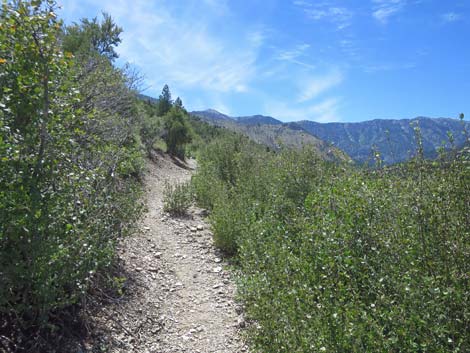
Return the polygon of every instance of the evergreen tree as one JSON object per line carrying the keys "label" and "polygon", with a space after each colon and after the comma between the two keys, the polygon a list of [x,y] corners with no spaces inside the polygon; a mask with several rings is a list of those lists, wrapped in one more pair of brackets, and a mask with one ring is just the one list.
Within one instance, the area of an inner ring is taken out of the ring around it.
{"label": "evergreen tree", "polygon": [[171,97],[170,89],[169,88],[167,84],[165,84],[162,91],[161,95],[159,96],[158,105],[158,116],[163,116],[169,112],[172,107],[173,103]]}
{"label": "evergreen tree", "polygon": [[184,108],[182,101],[180,97],[177,97],[177,98],[174,103],[174,106],[181,109],[185,109]]}
{"label": "evergreen tree", "polygon": [[79,23],[75,23],[65,28],[65,32],[63,38],[63,48],[65,52],[69,52],[76,55],[85,55],[89,57],[90,53],[95,53],[107,58],[111,61],[119,57],[114,49],[121,41],[120,35],[122,32],[122,28],[116,25],[110,15],[103,12],[103,19],[100,23],[96,17],[91,20],[87,19],[82,19]]}
{"label": "evergreen tree", "polygon": [[192,141],[192,133],[187,114],[184,110],[177,108],[179,107],[174,107],[164,116],[164,127],[166,131],[165,137],[165,141],[167,145],[167,150],[169,154],[179,157],[184,159],[185,155],[185,151],[184,146]]}

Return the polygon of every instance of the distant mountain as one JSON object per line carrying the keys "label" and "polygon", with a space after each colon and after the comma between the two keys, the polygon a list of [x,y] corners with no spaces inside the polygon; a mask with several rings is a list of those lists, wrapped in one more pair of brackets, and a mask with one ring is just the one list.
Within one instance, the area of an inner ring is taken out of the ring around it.
{"label": "distant mountain", "polygon": [[[379,151],[385,164],[391,164],[404,161],[415,155],[417,148],[414,126],[418,125],[420,129],[425,156],[432,158],[437,155],[437,149],[444,144],[445,148],[450,148],[448,132],[452,134],[457,148],[463,147],[465,140],[462,123],[458,119],[418,117],[414,119],[382,119],[353,123],[319,123],[307,120],[285,124],[275,118],[259,115],[240,117],[231,117],[213,110],[208,110],[191,113],[215,124],[244,133],[259,142],[275,148],[281,141],[285,145],[293,147],[299,146],[305,143],[317,144],[318,148],[325,150],[331,149],[331,144],[343,151],[358,163],[365,163],[371,161],[373,148]],[[470,122],[464,121],[466,128],[470,132]]]}
{"label": "distant mountain", "polygon": [[255,125],[259,124],[274,125],[283,125],[283,122],[280,121],[272,117],[268,116],[259,115],[256,115],[252,116],[246,116],[233,118],[238,122],[247,125]]}
{"label": "distant mountain", "polygon": [[274,118],[269,116],[257,115],[249,116],[231,117],[217,111],[213,109],[202,111],[195,111],[190,113],[193,115],[198,116],[203,118],[207,120],[216,121],[222,120],[227,121],[234,121],[246,125],[255,125],[259,124],[274,125],[282,125],[282,122]]}
{"label": "distant mountain", "polygon": [[137,94],[137,98],[143,101],[145,101],[151,103],[156,104],[158,103],[158,99],[153,97],[148,96],[143,94]]}
{"label": "distant mountain", "polygon": [[[415,124],[420,128],[425,156],[434,158],[437,154],[437,148],[444,144],[446,148],[450,148],[448,131],[454,136],[456,146],[461,147],[465,141],[461,122],[456,119],[419,117],[414,119],[388,120],[376,120],[354,123],[328,123],[324,124],[310,121],[302,121],[289,124],[293,126],[297,126],[322,139],[330,142],[344,151],[356,161],[360,163],[367,162],[371,157],[371,152],[374,147],[379,151],[385,163],[390,164],[404,161],[415,155],[417,147],[414,129]],[[470,129],[470,122],[465,122],[467,129]]]}
{"label": "distant mountain", "polygon": [[234,118],[213,110],[208,110],[204,111],[196,111],[189,113],[193,116],[198,117],[214,125],[223,127],[243,134],[249,137],[256,142],[267,146],[274,149],[278,149],[282,146],[294,148],[300,148],[304,145],[310,145],[314,147],[322,157],[328,160],[337,160],[350,161],[351,159],[344,152],[307,132],[302,128],[294,128],[273,118],[260,115]]}
{"label": "distant mountain", "polygon": [[189,114],[193,115],[198,116],[212,122],[227,121],[234,121],[234,119],[228,116],[213,109],[207,109],[209,110],[199,111],[194,111]]}

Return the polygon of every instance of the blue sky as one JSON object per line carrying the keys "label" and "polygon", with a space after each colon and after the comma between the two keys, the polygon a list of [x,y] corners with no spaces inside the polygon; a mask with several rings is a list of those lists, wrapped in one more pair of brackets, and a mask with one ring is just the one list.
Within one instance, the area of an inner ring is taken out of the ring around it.
{"label": "blue sky", "polygon": [[233,116],[260,114],[270,115],[284,121],[308,119],[321,122],[342,121],[360,121],[378,118],[409,118],[418,116],[455,117],[462,112],[470,114],[470,1],[466,0],[192,0],[165,1],[132,0],[59,0],[61,17],[68,23],[84,17],[94,17],[106,10],[124,30],[122,43],[117,50],[120,56],[117,66],[129,61],[146,77],[147,95],[158,97],[164,84],[168,84],[174,97],[180,96],[188,111],[212,108]]}

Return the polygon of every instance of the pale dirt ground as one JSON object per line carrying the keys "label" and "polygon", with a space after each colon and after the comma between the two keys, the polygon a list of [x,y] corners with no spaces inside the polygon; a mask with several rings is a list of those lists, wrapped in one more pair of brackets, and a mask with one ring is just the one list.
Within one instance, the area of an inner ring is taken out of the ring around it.
{"label": "pale dirt ground", "polygon": [[[148,210],[140,222],[137,234],[123,241],[119,248],[119,255],[122,260],[123,271],[133,278],[127,285],[123,299],[104,307],[94,318],[93,326],[99,330],[103,349],[109,352],[160,352],[222,353],[248,352],[240,333],[245,324],[241,307],[234,301],[235,291],[233,275],[214,246],[208,224],[203,219],[203,210],[192,207],[186,217],[174,218],[163,212],[163,190],[166,181],[172,184],[184,182],[189,180],[195,166],[193,161],[189,161],[187,165],[175,164],[168,156],[158,155],[153,162],[149,162],[145,176],[145,199]],[[97,351],[95,345],[85,350]]]}

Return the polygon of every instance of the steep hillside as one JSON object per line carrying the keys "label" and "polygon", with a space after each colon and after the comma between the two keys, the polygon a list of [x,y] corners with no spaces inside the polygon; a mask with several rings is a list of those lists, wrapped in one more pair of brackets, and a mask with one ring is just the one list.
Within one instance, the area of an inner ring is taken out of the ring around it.
{"label": "steep hillside", "polygon": [[191,115],[198,116],[202,118],[207,121],[211,122],[230,121],[234,121],[234,119],[233,118],[229,116],[219,112],[217,110],[211,109],[207,109],[209,110],[199,111],[194,111],[190,113]]}
{"label": "steep hillside", "polygon": [[280,121],[272,117],[268,116],[259,115],[255,115],[253,116],[247,116],[239,117],[235,118],[236,121],[242,124],[251,125],[263,124],[272,125],[280,125],[284,124]]}
{"label": "steep hillside", "polygon": [[[450,148],[448,131],[454,136],[456,146],[462,146],[466,137],[462,134],[463,128],[460,120],[444,118],[435,119],[422,117],[413,119],[391,120],[376,120],[354,123],[329,123],[323,124],[310,121],[303,121],[289,124],[293,126],[297,126],[322,139],[330,142],[344,151],[355,160],[362,163],[369,159],[374,145],[379,150],[385,163],[394,163],[406,160],[413,156],[416,150],[416,141],[414,127],[417,123],[420,128],[425,155],[429,157],[436,157],[436,150],[444,142],[446,147]],[[470,123],[466,122],[467,129],[470,128]]]}
{"label": "steep hillside", "polygon": [[198,116],[202,118],[207,121],[213,122],[226,121],[233,121],[241,124],[248,125],[266,124],[269,125],[281,125],[284,123],[270,116],[258,115],[249,116],[231,117],[212,109],[208,110],[200,111],[194,111],[190,113],[193,115]]}
{"label": "steep hillside", "polygon": [[[192,112],[191,115],[199,118],[211,124],[223,127],[233,131],[241,133],[247,136],[256,142],[267,146],[274,149],[278,149],[282,146],[293,148],[300,148],[305,145],[310,145],[314,147],[322,157],[328,160],[340,160],[347,161],[352,160],[344,152],[326,142],[307,132],[302,128],[285,124],[273,118],[259,115],[250,117],[233,118],[213,110]],[[269,123],[263,123],[260,121],[271,122]]]}

